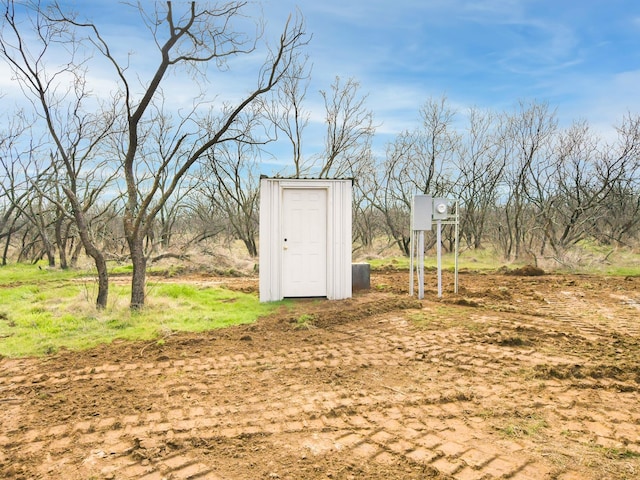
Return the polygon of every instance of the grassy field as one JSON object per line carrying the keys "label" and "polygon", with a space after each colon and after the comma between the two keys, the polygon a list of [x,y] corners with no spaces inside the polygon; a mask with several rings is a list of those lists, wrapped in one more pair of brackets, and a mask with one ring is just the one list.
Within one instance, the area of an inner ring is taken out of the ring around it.
{"label": "grassy field", "polygon": [[[179,275],[173,276],[175,266],[168,267],[164,273],[173,278],[156,281],[151,276],[147,286],[148,298],[146,307],[141,312],[131,312],[128,307],[130,291],[127,281],[121,276],[130,273],[130,266],[113,267],[112,275],[120,275],[119,281],[111,281],[108,307],[102,311],[95,309],[94,301],[97,291],[95,278],[90,272],[78,270],[64,271],[42,265],[16,264],[0,267],[0,355],[9,357],[40,356],[53,353],[62,348],[75,350],[88,348],[117,339],[161,341],[173,332],[185,331],[192,332],[209,330],[237,324],[250,323],[279,307],[282,303],[259,303],[257,295],[232,291],[216,286],[204,286],[183,281]],[[640,276],[640,254],[627,250],[611,250],[584,244],[566,264],[556,264],[556,273],[594,273],[606,275]],[[459,257],[459,269],[473,271],[491,270],[504,266],[495,253],[488,249],[476,251],[463,251]],[[373,270],[388,268],[408,271],[410,259],[403,257],[385,257],[358,259],[370,263]],[[442,257],[442,269],[454,270],[454,257],[448,253]],[[436,268],[436,255],[425,255],[426,268]],[[521,267],[524,263],[509,264],[509,268]]]}
{"label": "grassy field", "polygon": [[[578,244],[564,259],[548,258],[540,259],[537,266],[550,272],[561,273],[582,273],[627,276],[640,276],[640,253],[627,249],[612,249],[611,247],[599,246],[587,243]],[[458,257],[458,268],[462,270],[477,271],[494,270],[503,266],[514,268],[536,263],[531,259],[505,263],[494,250],[488,248],[479,250],[462,250]],[[362,260],[371,264],[372,269],[392,267],[399,269],[408,269],[410,262],[408,257],[395,256],[397,257],[380,257],[366,258]],[[455,264],[455,259],[453,254],[447,253],[442,255],[442,269],[453,271]],[[437,267],[437,258],[435,253],[425,254],[425,267],[433,269]]]}
{"label": "grassy field", "polygon": [[251,322],[277,308],[279,303],[260,304],[255,294],[246,294],[214,286],[202,286],[176,281],[172,283],[148,281],[148,304],[141,312],[131,312],[128,307],[130,289],[125,282],[111,282],[108,307],[101,312],[96,309],[94,303],[96,288],[94,278],[83,271],[63,271],[31,265],[11,265],[0,268],[0,355],[11,357],[50,355],[61,348],[82,349],[119,339],[162,341],[164,337],[175,331],[202,331]]}

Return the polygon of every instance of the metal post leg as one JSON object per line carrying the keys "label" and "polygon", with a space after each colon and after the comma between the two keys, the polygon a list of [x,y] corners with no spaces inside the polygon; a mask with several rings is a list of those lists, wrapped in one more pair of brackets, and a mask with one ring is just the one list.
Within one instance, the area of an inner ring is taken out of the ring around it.
{"label": "metal post leg", "polygon": [[438,298],[442,298],[442,265],[441,254],[442,256],[441,247],[441,232],[442,224],[441,220],[437,220],[437,265],[438,287]]}

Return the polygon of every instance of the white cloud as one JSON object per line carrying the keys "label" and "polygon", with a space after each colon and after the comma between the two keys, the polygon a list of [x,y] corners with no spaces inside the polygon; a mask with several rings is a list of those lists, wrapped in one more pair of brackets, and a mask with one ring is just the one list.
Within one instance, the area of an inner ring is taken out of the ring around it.
{"label": "white cloud", "polygon": [[[418,125],[418,108],[429,98],[446,94],[452,106],[461,112],[473,105],[501,110],[521,99],[549,100],[566,122],[584,117],[594,125],[612,125],[628,110],[640,112],[640,103],[636,91],[640,76],[635,68],[639,63],[640,3],[624,0],[605,5],[600,2],[560,2],[549,0],[398,0],[390,4],[387,0],[263,0],[251,6],[250,14],[264,12],[266,23],[266,37],[273,42],[280,34],[287,16],[299,3],[312,39],[307,51],[313,65],[312,80],[307,93],[307,105],[314,127],[305,143],[315,150],[322,144],[324,112],[319,89],[329,89],[336,75],[360,81],[361,94],[368,94],[367,105],[374,113],[379,135],[385,138]],[[149,38],[145,27],[140,27],[136,12],[110,1],[95,1],[76,6],[79,11],[85,9],[88,17],[99,6],[99,22],[105,21],[105,35],[123,63],[132,52],[130,73],[138,72],[143,82],[148,80],[157,61],[157,48]],[[264,56],[233,58],[229,72],[212,75],[207,91],[210,99],[226,100],[237,98],[255,84],[256,71]],[[163,86],[173,105],[190,105],[195,86],[171,75]],[[103,65],[90,71],[91,87],[98,95],[109,95],[115,88],[113,71]],[[9,96],[21,93],[6,73],[6,65],[0,64],[0,90]],[[144,6],[155,6],[151,0],[145,0]]]}
{"label": "white cloud", "polygon": [[585,95],[584,104],[588,106],[590,100],[590,107],[586,113],[588,118],[598,122],[603,125],[608,125],[608,130],[611,130],[611,126],[619,124],[623,117],[628,113],[636,115],[640,115],[640,98],[637,93],[640,82],[640,69],[618,73],[607,79],[603,79],[598,82],[593,84],[593,88]]}

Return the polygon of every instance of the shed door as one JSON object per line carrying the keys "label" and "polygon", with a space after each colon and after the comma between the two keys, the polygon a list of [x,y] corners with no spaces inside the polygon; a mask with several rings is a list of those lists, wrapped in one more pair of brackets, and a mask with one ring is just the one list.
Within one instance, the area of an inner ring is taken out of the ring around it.
{"label": "shed door", "polygon": [[282,244],[283,252],[282,285],[283,297],[327,296],[327,201],[328,197],[327,190],[323,188],[283,188],[282,209]]}

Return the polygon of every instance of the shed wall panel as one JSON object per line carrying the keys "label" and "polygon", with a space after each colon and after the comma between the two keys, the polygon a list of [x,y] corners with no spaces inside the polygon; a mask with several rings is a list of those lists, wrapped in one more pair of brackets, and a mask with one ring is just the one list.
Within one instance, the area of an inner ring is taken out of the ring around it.
{"label": "shed wall panel", "polygon": [[282,283],[283,273],[283,241],[282,234],[283,190],[288,189],[326,189],[327,212],[326,233],[327,263],[326,268],[327,299],[350,298],[352,290],[351,249],[352,223],[352,180],[313,179],[280,179],[262,178],[260,184],[260,237],[259,241],[260,255],[259,259],[260,275],[259,283],[260,291],[260,301],[275,301],[283,299]]}

